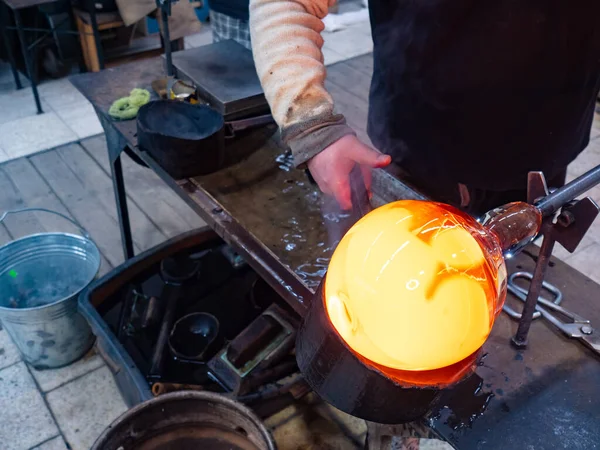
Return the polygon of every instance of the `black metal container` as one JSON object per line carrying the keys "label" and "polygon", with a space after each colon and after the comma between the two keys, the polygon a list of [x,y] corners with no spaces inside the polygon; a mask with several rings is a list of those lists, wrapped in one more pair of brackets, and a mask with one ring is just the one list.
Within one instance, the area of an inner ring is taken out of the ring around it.
{"label": "black metal container", "polygon": [[432,408],[440,390],[434,387],[419,387],[400,384],[382,372],[360,360],[350,349],[333,327],[327,315],[322,295],[324,284],[322,283],[317,292],[298,332],[296,343],[296,357],[298,365],[310,387],[326,401],[337,408],[353,416],[373,422],[385,424],[398,424],[410,422],[425,416]]}
{"label": "black metal container", "polygon": [[97,440],[90,450],[113,450],[117,449],[144,450],[178,449],[183,450],[199,449],[230,450],[276,450],[275,443],[266,428],[254,414],[243,405],[218,394],[203,392],[183,392],[163,395],[142,404],[128,411],[111,424]]}
{"label": "black metal container", "polygon": [[[88,322],[97,338],[97,349],[107,363],[127,404],[133,406],[151,398],[149,375],[150,364],[165,306],[163,293],[164,285],[160,272],[161,261],[186,255],[196,255],[203,265],[197,276],[183,287],[183,292],[178,303],[176,319],[195,312],[204,312],[212,315],[220,322],[218,336],[204,352],[203,357],[207,360],[216,354],[224,340],[231,341],[279,297],[265,285],[255,302],[246,299],[253,290],[258,276],[248,265],[234,267],[221,249],[225,244],[216,233],[207,227],[184,233],[144,252],[128,260],[88,286],[79,296],[79,310]],[[207,364],[202,361],[186,361],[172,357],[168,347],[165,352],[164,381],[183,384],[209,384],[206,378]],[[121,326],[121,311],[133,292],[142,291],[146,297],[137,297],[135,313],[127,322],[133,324],[133,329]],[[149,321],[146,312],[148,307],[156,317]],[[116,335],[121,328],[125,330],[120,340]]]}
{"label": "black metal container", "polygon": [[176,179],[187,178],[210,173],[220,169],[224,162],[224,120],[220,113],[205,105],[194,105],[184,102],[172,100],[157,100],[149,103],[140,108],[137,118],[137,130],[138,144],[141,149],[148,152],[169,175]]}

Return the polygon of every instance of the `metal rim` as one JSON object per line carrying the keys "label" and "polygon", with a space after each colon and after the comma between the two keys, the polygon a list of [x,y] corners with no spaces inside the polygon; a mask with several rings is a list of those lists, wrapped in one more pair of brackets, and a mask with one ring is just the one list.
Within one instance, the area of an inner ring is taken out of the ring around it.
{"label": "metal rim", "polygon": [[97,252],[98,256],[97,266],[91,278],[80,288],[69,295],[47,305],[43,305],[35,307],[23,308],[8,308],[0,305],[0,310],[13,312],[16,311],[37,311],[45,309],[51,306],[57,305],[77,296],[92,282],[99,272],[101,263],[101,254],[97,246],[94,241],[85,236],[61,232],[54,232],[52,233],[39,233],[28,235],[18,239],[9,242],[1,247],[0,250],[1,251],[19,243],[38,237],[51,236],[61,236],[71,238],[81,242],[86,242]]}
{"label": "metal rim", "polygon": [[264,439],[268,446],[269,450],[277,450],[272,437],[265,426],[255,414],[255,413],[242,404],[220,394],[210,392],[194,391],[180,391],[159,396],[135,406],[124,413],[109,425],[97,439],[90,450],[104,450],[98,445],[102,445],[110,435],[112,431],[116,429],[126,421],[129,420],[148,408],[163,404],[175,400],[187,400],[192,399],[220,403],[229,407],[248,418],[257,428]]}

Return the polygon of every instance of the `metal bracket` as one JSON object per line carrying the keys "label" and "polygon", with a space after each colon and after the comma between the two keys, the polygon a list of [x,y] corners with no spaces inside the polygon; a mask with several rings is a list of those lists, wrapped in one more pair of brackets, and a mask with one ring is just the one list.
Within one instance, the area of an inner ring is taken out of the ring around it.
{"label": "metal bracket", "polygon": [[534,204],[538,200],[543,197],[547,196],[549,192],[545,178],[542,172],[528,172],[527,197],[527,203]]}
{"label": "metal bracket", "polygon": [[[555,242],[558,242],[571,253],[576,249],[600,211],[598,206],[591,198],[587,197],[581,200],[575,200],[562,206],[555,220],[551,216],[544,220],[541,233],[544,237],[523,310],[516,335],[512,339],[512,344],[516,347],[521,349],[526,347],[529,330],[534,316],[538,299],[542,289],[546,272]],[[530,203],[538,201],[541,195],[548,195],[547,186],[543,175],[539,172],[530,172],[528,179],[528,199]]]}

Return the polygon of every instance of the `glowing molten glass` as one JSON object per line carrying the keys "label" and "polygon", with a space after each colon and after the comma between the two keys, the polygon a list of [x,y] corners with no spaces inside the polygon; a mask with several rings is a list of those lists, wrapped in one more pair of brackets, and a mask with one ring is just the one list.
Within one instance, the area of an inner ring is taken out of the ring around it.
{"label": "glowing molten glass", "polygon": [[471,217],[450,206],[438,203],[403,200],[383,206],[366,215],[350,229],[334,252],[326,277],[324,295],[328,315],[335,329],[352,350],[377,365],[403,371],[426,371],[444,368],[466,359],[481,347],[490,333],[494,320],[504,301],[506,273],[502,251],[496,239]]}

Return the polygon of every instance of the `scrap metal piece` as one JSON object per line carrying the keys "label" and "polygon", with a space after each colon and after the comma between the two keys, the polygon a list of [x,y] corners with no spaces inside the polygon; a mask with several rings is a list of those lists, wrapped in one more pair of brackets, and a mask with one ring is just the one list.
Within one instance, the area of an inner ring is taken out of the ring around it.
{"label": "scrap metal piece", "polygon": [[253,379],[249,376],[278,362],[290,352],[294,345],[297,326],[296,322],[290,315],[277,305],[273,304],[260,316],[255,320],[227,346],[208,362],[209,376],[223,387],[237,395],[247,390],[244,385],[246,381]]}

